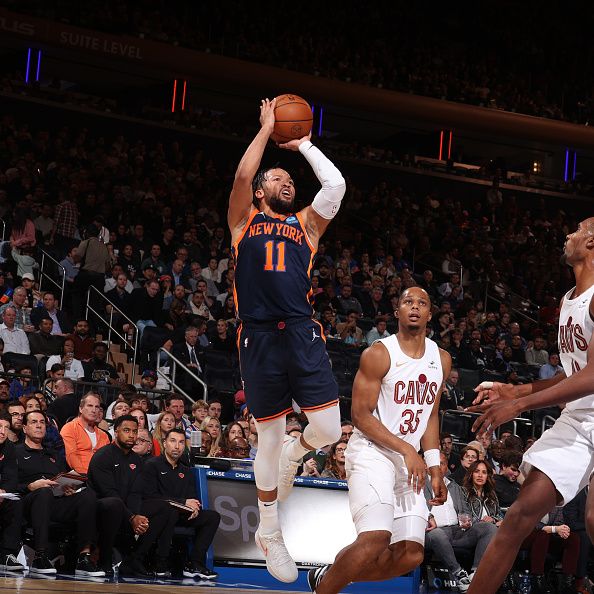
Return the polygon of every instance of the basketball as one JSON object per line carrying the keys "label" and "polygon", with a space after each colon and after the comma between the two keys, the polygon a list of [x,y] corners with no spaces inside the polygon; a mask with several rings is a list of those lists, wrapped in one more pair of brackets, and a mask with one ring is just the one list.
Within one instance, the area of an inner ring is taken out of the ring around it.
{"label": "basketball", "polygon": [[296,95],[290,94],[284,94],[276,98],[274,130],[270,138],[275,142],[282,143],[301,138],[307,135],[311,131],[313,120],[313,115],[310,105],[302,98]]}

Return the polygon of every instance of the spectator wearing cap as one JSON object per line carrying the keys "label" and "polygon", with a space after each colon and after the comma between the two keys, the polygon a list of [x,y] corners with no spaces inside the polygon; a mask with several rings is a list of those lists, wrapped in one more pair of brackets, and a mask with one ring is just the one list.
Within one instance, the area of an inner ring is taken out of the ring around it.
{"label": "spectator wearing cap", "polygon": [[61,310],[57,306],[57,302],[54,294],[50,291],[46,291],[43,295],[42,301],[43,307],[37,307],[32,310],[31,315],[31,321],[35,328],[39,328],[39,321],[44,317],[50,317],[53,322],[52,334],[63,336],[69,334],[72,330],[72,324],[67,313]]}
{"label": "spectator wearing cap", "polygon": [[141,268],[144,270],[148,265],[150,265],[156,268],[156,272],[158,276],[162,276],[166,270],[166,266],[161,257],[161,248],[159,244],[153,243],[151,246],[148,256],[144,258],[141,264]]}
{"label": "spectator wearing cap", "polygon": [[14,307],[10,306],[4,309],[2,314],[3,322],[0,326],[0,337],[4,342],[4,354],[9,353],[14,353],[27,355],[30,354],[30,348],[26,333],[23,330],[16,327],[17,312]]}
{"label": "spectator wearing cap", "polygon": [[47,315],[40,319],[39,324],[39,330],[28,335],[31,354],[44,356],[61,355],[63,346],[63,337],[52,335],[53,319]]}
{"label": "spectator wearing cap", "polygon": [[118,276],[123,273],[126,278],[125,290],[129,293],[133,292],[134,287],[132,282],[129,279],[127,274],[121,265],[116,263],[112,266],[111,271],[111,277],[107,278],[104,285],[103,292],[106,293],[116,287]]}
{"label": "spectator wearing cap", "polygon": [[145,265],[142,269],[142,276],[136,277],[134,285],[137,287],[143,287],[148,282],[154,280],[158,280],[159,268],[155,265],[150,263]]}
{"label": "spectator wearing cap", "polygon": [[26,300],[27,307],[32,308],[38,304],[42,297],[41,293],[35,289],[35,278],[33,273],[26,273],[22,276],[21,281],[22,285],[25,290],[27,295]]}
{"label": "spectator wearing cap", "polygon": [[142,390],[155,390],[158,378],[157,372],[151,369],[145,369],[142,373],[139,385],[137,387]]}

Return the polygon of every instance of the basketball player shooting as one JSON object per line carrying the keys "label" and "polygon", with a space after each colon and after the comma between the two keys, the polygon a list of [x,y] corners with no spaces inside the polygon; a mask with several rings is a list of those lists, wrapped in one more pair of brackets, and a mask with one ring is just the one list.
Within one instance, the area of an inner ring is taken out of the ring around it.
{"label": "basketball player shooting", "polygon": [[[431,303],[427,292],[417,286],[404,290],[395,313],[399,321],[398,334],[377,341],[363,353],[353,387],[352,400],[352,419],[356,427],[346,449],[346,463],[350,508],[358,536],[354,543],[339,552],[333,565],[310,570],[307,578],[314,594],[336,594],[351,582],[382,580],[403,575],[418,566],[423,561],[425,535],[428,519],[428,509],[423,493],[427,466],[434,495],[430,505],[442,505],[448,496],[440,471],[439,436],[439,402],[444,380],[451,371],[451,356],[426,337],[426,326],[431,317]],[[418,453],[420,445],[424,451],[424,461]]]}
{"label": "basketball player shooting", "polygon": [[[495,428],[529,410],[568,403],[551,429],[547,430],[524,455],[522,469],[527,476],[517,499],[507,512],[503,522],[487,550],[472,581],[468,594],[488,594],[496,591],[512,566],[522,542],[542,517],[556,505],[563,505],[573,499],[591,481],[594,468],[594,340],[594,217],[581,222],[575,232],[567,236],[564,248],[564,261],[573,268],[577,285],[564,296],[560,312],[558,341],[561,362],[565,372],[550,379],[523,385],[484,382],[476,388],[478,395],[470,411],[483,413],[472,428],[479,434],[491,433]],[[586,527],[591,540],[594,536],[594,494],[590,487],[586,507]]]}
{"label": "basketball player shooting", "polygon": [[[278,145],[283,149],[301,152],[323,186],[311,204],[298,212],[294,211],[295,187],[290,174],[282,168],[258,169],[275,123],[275,100],[261,101],[260,114],[261,128],[241,159],[235,177],[228,210],[228,222],[232,237],[232,248],[236,264],[235,285],[237,314],[241,324],[238,333],[241,371],[248,408],[255,417],[258,429],[258,449],[254,464],[260,520],[254,541],[265,556],[268,571],[279,581],[294,582],[298,576],[296,565],[286,549],[279,522],[277,502],[288,498],[296,471],[305,453],[338,441],[341,433],[337,385],[332,373],[321,327],[312,317],[310,270],[319,240],[338,211],[345,192],[345,182],[340,172],[310,141],[310,135]],[[286,414],[292,410],[292,397],[307,416],[309,423],[299,440],[286,436]]]}

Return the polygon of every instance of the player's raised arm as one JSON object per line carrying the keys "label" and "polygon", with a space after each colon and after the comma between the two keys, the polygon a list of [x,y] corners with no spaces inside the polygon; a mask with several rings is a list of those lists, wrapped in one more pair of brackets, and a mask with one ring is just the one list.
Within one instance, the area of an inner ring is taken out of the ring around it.
{"label": "player's raised arm", "polygon": [[258,170],[267,143],[274,128],[275,117],[274,115],[275,99],[271,100],[266,99],[261,101],[260,112],[260,119],[261,129],[248,147],[241,160],[236,171],[232,190],[230,196],[228,212],[228,224],[231,232],[243,226],[249,216],[253,199],[252,182]]}
{"label": "player's raised arm", "polygon": [[321,150],[312,144],[310,140],[311,134],[303,138],[278,145],[282,148],[301,152],[312,168],[322,187],[316,195],[311,205],[305,208],[302,212],[310,240],[315,244],[323,234],[333,218],[337,214],[346,190],[346,183],[339,169],[323,154]]}
{"label": "player's raised arm", "polygon": [[359,369],[354,380],[352,395],[352,420],[355,426],[370,440],[380,446],[399,453],[404,457],[409,475],[409,483],[413,484],[416,491],[421,493],[425,480],[425,463],[416,450],[410,444],[391,433],[373,413],[377,407],[383,377],[390,370],[390,356],[386,348],[379,342],[364,351],[361,356]]}

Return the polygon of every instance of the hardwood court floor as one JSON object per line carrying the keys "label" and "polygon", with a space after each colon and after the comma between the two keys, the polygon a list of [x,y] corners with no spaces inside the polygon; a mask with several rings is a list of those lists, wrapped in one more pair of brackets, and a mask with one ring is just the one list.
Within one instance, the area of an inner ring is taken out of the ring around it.
{"label": "hardwood court floor", "polygon": [[[249,589],[241,589],[234,587],[221,587],[203,582],[188,581],[187,585],[173,582],[158,584],[138,583],[133,581],[118,583],[103,582],[99,583],[83,580],[67,580],[59,579],[53,580],[22,577],[0,577],[0,594],[65,594],[69,593],[90,594],[109,593],[120,594],[192,594],[199,594],[203,592],[207,594],[253,594],[257,592],[261,594],[276,594],[279,590]],[[291,594],[285,590],[282,594]]]}

